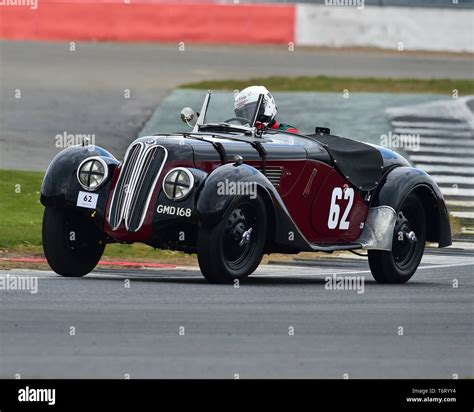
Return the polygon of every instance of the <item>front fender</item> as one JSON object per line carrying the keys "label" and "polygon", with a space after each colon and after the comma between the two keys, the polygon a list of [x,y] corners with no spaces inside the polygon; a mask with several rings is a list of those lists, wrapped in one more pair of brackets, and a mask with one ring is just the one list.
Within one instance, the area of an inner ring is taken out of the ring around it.
{"label": "front fender", "polygon": [[421,169],[410,167],[396,167],[388,173],[380,184],[372,197],[371,204],[372,207],[383,206],[389,206],[397,211],[405,198],[411,193],[417,194],[421,199],[423,203],[427,217],[427,241],[434,242],[438,242],[439,247],[445,247],[451,245],[451,230],[449,220],[449,216],[443,196],[438,186],[428,174]]}
{"label": "front fender", "polygon": [[[104,184],[96,191],[91,193],[99,193],[96,211],[93,218],[100,227],[103,220],[108,196],[110,189],[112,179],[116,167],[119,163],[115,157],[107,151],[97,146],[75,146],[63,150],[57,154],[51,162],[46,172],[42,183],[40,200],[43,205],[53,207],[76,207],[77,199],[79,191],[84,190],[77,180],[76,174],[78,166],[84,159],[94,156],[100,156],[107,164],[109,168],[108,181]],[[85,209],[87,212],[91,209]]]}
{"label": "front fender", "polygon": [[[196,208],[201,224],[208,225],[216,224],[222,218],[230,204],[237,195],[247,195],[252,198],[262,191],[269,196],[269,192],[273,189],[271,182],[259,171],[255,168],[246,164],[237,165],[231,164],[226,164],[215,169],[207,178],[201,190],[197,201]],[[241,188],[248,188],[243,193]],[[235,187],[236,191],[232,191]]]}

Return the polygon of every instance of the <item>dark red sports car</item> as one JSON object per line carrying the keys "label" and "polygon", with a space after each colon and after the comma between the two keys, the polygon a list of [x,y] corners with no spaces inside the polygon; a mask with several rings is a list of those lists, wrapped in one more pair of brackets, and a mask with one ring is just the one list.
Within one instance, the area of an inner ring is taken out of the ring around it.
{"label": "dark red sports car", "polygon": [[[301,251],[330,252],[341,250],[366,249],[372,274],[377,281],[384,283],[404,283],[415,273],[423,254],[426,241],[437,242],[442,248],[451,244],[451,232],[445,203],[438,187],[424,171],[412,167],[402,156],[391,150],[331,135],[327,129],[317,128],[313,135],[300,135],[255,127],[262,95],[253,115],[247,119],[233,115],[232,93],[208,93],[196,122],[190,132],[142,137],[133,141],[121,162],[101,147],[84,145],[65,149],[54,158],[46,173],[41,191],[41,201],[45,207],[43,226],[44,253],[52,269],[62,276],[82,276],[92,271],[98,262],[107,243],[118,242],[125,243],[142,242],[156,248],[178,250],[197,254],[202,273],[209,282],[224,283],[247,277],[257,268],[264,253],[297,253]],[[180,115],[188,125],[194,118],[194,112],[186,107]]]}

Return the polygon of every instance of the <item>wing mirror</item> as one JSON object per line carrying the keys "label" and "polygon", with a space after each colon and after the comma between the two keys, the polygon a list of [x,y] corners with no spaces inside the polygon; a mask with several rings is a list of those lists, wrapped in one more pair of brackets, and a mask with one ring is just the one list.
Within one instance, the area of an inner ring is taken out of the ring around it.
{"label": "wing mirror", "polygon": [[188,107],[184,107],[181,111],[180,117],[181,115],[181,120],[189,126],[192,127],[194,126],[191,123],[196,115],[196,114],[192,108]]}

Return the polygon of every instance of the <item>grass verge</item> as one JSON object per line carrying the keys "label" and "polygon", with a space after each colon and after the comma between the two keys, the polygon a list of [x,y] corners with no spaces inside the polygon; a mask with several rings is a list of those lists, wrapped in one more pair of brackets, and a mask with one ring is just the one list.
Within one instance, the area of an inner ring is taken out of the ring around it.
{"label": "grass verge", "polygon": [[0,170],[0,248],[12,248],[14,247],[28,249],[28,247],[37,248],[41,247],[41,227],[43,208],[39,201],[41,184],[44,173],[7,170]]}
{"label": "grass verge", "polygon": [[241,89],[253,84],[264,85],[273,92],[341,92],[346,89],[352,92],[378,92],[409,93],[438,93],[452,96],[453,90],[457,90],[460,96],[474,93],[474,80],[430,79],[407,79],[385,78],[360,78],[320,76],[312,77],[307,76],[295,77],[287,77],[275,76],[273,77],[259,77],[246,80],[225,80],[205,81],[182,84],[180,88],[221,90],[228,90]]}

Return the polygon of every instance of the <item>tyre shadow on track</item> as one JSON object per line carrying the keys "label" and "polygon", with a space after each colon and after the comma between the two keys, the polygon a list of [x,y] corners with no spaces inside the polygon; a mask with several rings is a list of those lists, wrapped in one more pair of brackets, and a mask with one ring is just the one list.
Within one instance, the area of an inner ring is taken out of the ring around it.
{"label": "tyre shadow on track", "polygon": [[[202,285],[213,287],[220,286],[234,287],[233,283],[217,285],[208,283],[201,275],[176,275],[176,276],[165,274],[142,275],[138,274],[113,273],[114,277],[106,278],[107,273],[102,272],[95,272],[85,277],[87,279],[117,281],[121,282],[125,279],[129,279],[135,281],[158,283]],[[266,275],[262,276],[256,276],[247,278],[239,284],[246,287],[263,285],[268,286],[293,285],[326,285],[326,276],[314,277],[300,276],[302,277],[290,276],[286,277]],[[427,281],[414,281],[410,280],[408,284],[404,285],[386,285],[378,283],[373,279],[365,277],[364,283],[377,287],[407,287],[446,286],[443,284]]]}

